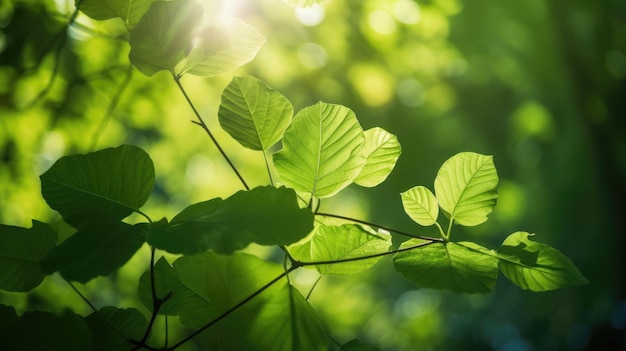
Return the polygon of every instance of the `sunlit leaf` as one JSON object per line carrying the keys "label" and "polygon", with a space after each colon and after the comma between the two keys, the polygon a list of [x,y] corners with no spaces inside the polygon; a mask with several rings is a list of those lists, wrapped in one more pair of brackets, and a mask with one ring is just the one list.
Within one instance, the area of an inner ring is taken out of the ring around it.
{"label": "sunlit leaf", "polygon": [[[182,284],[175,269],[170,265],[163,256],[154,264],[154,283],[157,298],[165,301],[160,307],[158,314],[176,315],[193,313],[198,309],[211,302],[205,300],[200,296]],[[152,292],[150,270],[148,269],[141,277],[139,282],[138,291],[139,297],[143,304],[151,311],[153,310]]]}
{"label": "sunlit leaf", "polygon": [[241,144],[246,147],[255,150],[266,150],[281,139],[293,116],[293,107],[287,98],[261,81],[253,77],[234,77],[222,94],[218,116],[222,128]]}
{"label": "sunlit leaf", "polygon": [[[205,331],[205,338],[211,342],[203,346],[203,350],[256,350],[260,351],[289,350],[319,351],[326,350],[328,342],[325,331],[311,307],[283,277],[236,310]],[[264,261],[254,256],[238,253],[230,255],[220,255],[210,251],[202,254],[182,257],[174,262],[174,267],[178,273],[183,284],[211,302],[191,313],[181,314],[181,322],[192,328],[199,328],[216,319],[226,311],[242,302],[264,286],[280,276],[284,271],[281,265]],[[210,267],[210,269],[198,269],[198,267]]]}
{"label": "sunlit leaf", "polygon": [[136,309],[131,308],[127,309],[121,309],[111,306],[106,306],[86,317],[85,321],[90,330],[93,337],[94,347],[92,350],[111,351],[124,351],[132,349],[134,345],[130,340],[140,340],[148,327],[148,322],[141,312]]}
{"label": "sunlit leaf", "polygon": [[312,7],[313,5],[320,4],[327,2],[329,0],[283,0],[283,2],[295,7],[303,7],[307,8],[308,7]]}
{"label": "sunlit leaf", "polygon": [[381,128],[377,127],[364,131],[365,141],[362,152],[366,159],[366,163],[360,173],[354,181],[356,184],[367,187],[373,187],[381,183],[386,179],[393,169],[401,153],[401,147],[396,136]]}
{"label": "sunlit leaf", "polygon": [[330,197],[351,183],[360,172],[366,161],[361,152],[364,141],[364,135],[354,113],[349,109],[343,106],[324,103],[320,102],[304,109],[297,113],[284,135],[283,140],[283,150],[274,155],[274,163],[282,182],[286,185],[300,191],[310,193],[319,198]]}
{"label": "sunlit leaf", "polygon": [[387,233],[373,233],[357,225],[344,225],[340,226],[321,226],[317,227],[310,244],[311,255],[311,262],[318,262],[344,260],[349,260],[341,263],[317,265],[319,273],[326,274],[343,275],[357,273],[369,269],[380,260],[382,256],[359,260],[352,260],[352,259],[374,255],[383,253],[388,251],[391,245],[391,236]]}
{"label": "sunlit leaf", "polygon": [[[498,272],[498,261],[495,251],[484,248],[476,244],[467,242],[455,243],[451,242],[443,243],[436,243],[397,253],[393,259],[395,269],[407,279],[425,288],[446,289],[459,293],[488,293],[494,288]],[[413,247],[425,243],[420,239],[411,239],[401,244],[400,249]]]}
{"label": "sunlit leaf", "polygon": [[136,146],[128,145],[123,145],[116,148],[110,148],[83,155],[76,155],[66,156],[56,161],[50,169],[40,176],[42,185],[42,193],[49,206],[59,212],[67,223],[79,229],[96,220],[103,222],[115,222],[124,218],[141,207],[149,197],[154,183],[155,175],[152,161],[146,152]]}
{"label": "sunlit leaf", "polygon": [[150,76],[161,70],[173,71],[177,64],[183,60],[191,49],[195,30],[202,20],[203,7],[195,1],[183,0],[176,0],[172,1],[155,1],[137,24],[130,32],[130,44],[131,48],[129,58],[133,65],[145,75]]}
{"label": "sunlit leaf", "polygon": [[56,244],[56,233],[47,225],[37,221],[32,221],[32,227],[28,229],[14,226],[0,225],[0,290],[19,292],[26,292],[31,290],[38,286],[43,280],[45,276],[40,267],[40,262]]}
{"label": "sunlit leaf", "polygon": [[525,290],[538,291],[548,291],[562,288],[587,284],[587,280],[570,260],[558,250],[544,244],[535,242],[529,238],[532,234],[525,232],[517,232],[508,236],[498,250],[500,258],[499,266],[501,271],[516,285]]}
{"label": "sunlit leaf", "polygon": [[146,224],[140,224],[132,226],[121,222],[106,224],[95,222],[82,229],[49,252],[47,256],[42,260],[41,265],[44,272],[49,273],[58,271],[67,279],[84,283],[97,276],[106,276],[116,271],[130,259],[145,241]]}
{"label": "sunlit leaf", "polygon": [[441,208],[459,224],[466,226],[474,226],[485,222],[488,215],[496,204],[497,194],[498,175],[492,157],[470,152],[462,152],[448,159],[441,167],[435,179],[435,192]]}
{"label": "sunlit leaf", "polygon": [[430,226],[436,223],[439,212],[439,206],[434,194],[428,189],[422,186],[417,186],[402,193],[401,194],[402,203],[405,211],[409,216],[412,219],[417,223],[424,226]]}
{"label": "sunlit leaf", "polygon": [[266,40],[255,28],[240,20],[235,19],[217,26],[206,27],[199,30],[194,39],[194,44],[188,56],[184,67],[181,74],[186,73],[201,76],[212,76],[221,74],[230,71],[251,61],[256,55]]}
{"label": "sunlit leaf", "polygon": [[189,206],[171,220],[169,227],[162,231],[150,231],[148,242],[152,245],[172,253],[194,254],[211,249],[223,253],[229,253],[244,248],[252,242],[264,245],[285,245],[293,243],[306,236],[313,229],[313,216],[310,210],[298,207],[295,193],[292,189],[263,186],[247,191],[240,191],[225,200],[218,198]]}
{"label": "sunlit leaf", "polygon": [[82,0],[77,2],[78,9],[90,17],[97,20],[104,20],[118,17],[122,19],[127,27],[131,28],[135,26],[150,7],[151,4],[155,1],[161,1],[159,0]]}
{"label": "sunlit leaf", "polygon": [[[82,317],[66,309],[60,317],[50,312],[36,311],[27,311],[18,318],[15,318],[10,311],[7,310],[9,319],[7,324],[0,322],[3,327],[0,335],[10,336],[1,340],[2,350],[12,351],[31,350],[58,350],[77,351],[92,350],[93,343],[92,336],[87,326]],[[2,309],[0,309],[0,319],[4,320],[6,312],[2,313]]]}

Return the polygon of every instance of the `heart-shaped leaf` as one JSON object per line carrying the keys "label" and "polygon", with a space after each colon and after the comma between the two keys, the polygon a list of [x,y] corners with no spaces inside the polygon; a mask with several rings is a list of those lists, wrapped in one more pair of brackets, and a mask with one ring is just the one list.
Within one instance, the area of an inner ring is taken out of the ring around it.
{"label": "heart-shaped leaf", "polygon": [[439,206],[434,194],[428,189],[422,186],[417,186],[402,193],[401,194],[402,203],[405,211],[409,216],[412,219],[417,223],[423,226],[430,226],[436,223],[439,211]]}

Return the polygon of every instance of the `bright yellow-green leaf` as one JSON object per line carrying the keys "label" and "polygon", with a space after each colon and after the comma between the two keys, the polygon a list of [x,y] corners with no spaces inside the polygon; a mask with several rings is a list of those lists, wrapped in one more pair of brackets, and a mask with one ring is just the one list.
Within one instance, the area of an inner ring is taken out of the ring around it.
{"label": "bright yellow-green leaf", "polygon": [[486,222],[488,214],[492,211],[497,199],[497,192],[498,176],[492,157],[470,152],[462,152],[448,159],[441,167],[435,179],[435,194],[442,209],[459,224],[466,226],[474,226]]}
{"label": "bright yellow-green leaf", "polygon": [[364,131],[365,141],[362,151],[366,161],[360,173],[354,181],[356,184],[367,187],[373,187],[381,183],[386,179],[393,169],[401,153],[401,147],[396,136],[378,127]]}
{"label": "bright yellow-green leaf", "polygon": [[501,271],[516,285],[525,290],[538,291],[548,291],[562,288],[587,284],[587,280],[570,260],[558,250],[547,245],[535,242],[529,239],[533,235],[526,232],[517,232],[508,236],[498,250],[500,258],[499,266]]}
{"label": "bright yellow-green leaf", "polygon": [[293,107],[287,98],[261,81],[253,77],[234,77],[222,94],[221,102],[218,115],[222,128],[241,144],[246,147],[255,150],[266,150],[281,139],[285,130],[289,125],[293,116]]}
{"label": "bright yellow-green leaf", "polygon": [[330,197],[349,185],[357,177],[365,163],[365,159],[362,154],[362,148],[364,141],[364,133],[354,113],[349,109],[343,106],[320,102],[312,106],[305,108],[296,114],[291,125],[287,129],[283,138],[283,149],[274,155],[274,164],[283,183],[287,186],[303,192],[308,192],[319,198]]}
{"label": "bright yellow-green leaf", "polygon": [[425,187],[421,186],[417,186],[410,189],[405,192],[401,193],[402,203],[405,211],[409,216],[412,219],[417,223],[424,226],[430,226],[435,224],[439,213],[439,206],[433,193]]}

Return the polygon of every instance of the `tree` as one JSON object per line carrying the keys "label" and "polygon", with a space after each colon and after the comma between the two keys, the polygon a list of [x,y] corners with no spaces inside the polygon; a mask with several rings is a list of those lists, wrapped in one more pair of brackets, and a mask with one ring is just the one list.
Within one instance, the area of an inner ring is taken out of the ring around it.
{"label": "tree", "polygon": [[[3,308],[12,342],[34,348],[21,336],[30,334],[33,323],[62,329],[50,338],[32,342],[62,347],[139,348],[175,349],[201,337],[214,347],[233,349],[328,348],[327,332],[307,301],[317,284],[313,284],[304,298],[289,276],[301,268],[314,267],[322,276],[351,274],[372,267],[382,256],[392,256],[395,269],[418,286],[450,290],[461,293],[484,293],[492,291],[499,271],[521,288],[540,292],[587,282],[569,260],[552,247],[532,241],[528,232],[516,232],[506,238],[498,250],[490,250],[474,242],[451,240],[453,225],[472,226],[484,223],[496,204],[498,176],[492,157],[470,152],[458,153],[443,163],[435,179],[434,192],[421,185],[403,191],[401,198],[406,213],[419,225],[437,227],[438,237],[418,236],[359,219],[320,211],[320,203],[353,183],[370,188],[384,181],[396,164],[401,148],[396,136],[381,128],[363,130],[353,111],[342,105],[320,102],[301,109],[292,119],[294,107],[286,97],[254,77],[235,77],[223,91],[218,116],[221,127],[243,146],[262,153],[269,185],[251,187],[205,121],[181,81],[184,75],[213,76],[251,61],[264,40],[254,28],[237,21],[218,26],[200,27],[202,7],[193,1],[178,0],[173,2],[117,3],[82,1],[68,23],[72,26],[79,10],[97,21],[121,17],[128,34],[130,63],[148,77],[162,70],[168,73],[195,115],[194,123],[203,129],[244,190],[188,205],[170,219],[155,220],[142,209],[152,192],[156,174],[151,157],[139,147],[130,145],[62,157],[41,175],[42,194],[49,206],[60,213],[64,221],[54,226],[34,221],[30,229],[3,225],[5,276],[2,289],[28,292],[56,271],[67,281],[85,283],[97,276],[114,274],[147,242],[150,249],[148,270],[140,277],[138,295],[150,312],[147,319],[138,310],[107,306],[95,310],[84,318],[68,311],[61,317],[39,311],[17,316],[12,307]],[[237,252],[252,243],[274,246],[285,256],[279,261]],[[181,325],[194,331],[168,344],[168,319],[159,315],[180,316]],[[165,321],[164,341],[149,340],[156,321]],[[394,248],[391,234],[412,237]],[[156,259],[158,249],[182,257]],[[345,349],[364,347],[356,340],[340,346]],[[141,220],[123,221],[133,213],[145,217]],[[60,331],[74,330],[69,337]],[[447,224],[437,222],[445,215]],[[272,148],[280,141],[282,149]]]}

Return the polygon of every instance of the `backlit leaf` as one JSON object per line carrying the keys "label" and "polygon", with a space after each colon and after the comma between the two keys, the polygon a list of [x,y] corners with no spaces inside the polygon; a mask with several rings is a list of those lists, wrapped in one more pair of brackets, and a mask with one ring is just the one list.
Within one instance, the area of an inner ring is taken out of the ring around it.
{"label": "backlit leaf", "polygon": [[84,283],[97,276],[106,276],[116,271],[128,261],[142,245],[145,241],[145,233],[148,224],[131,225],[119,222],[106,224],[95,222],[81,229],[75,234],[56,247],[42,260],[41,265],[44,272],[49,273],[58,271],[67,279]]}
{"label": "backlit leaf", "polygon": [[366,163],[360,173],[354,181],[356,184],[367,187],[373,187],[383,182],[391,172],[395,166],[397,160],[401,153],[401,147],[396,136],[381,128],[377,127],[364,131],[365,141],[362,152],[366,159]]}
{"label": "backlit leaf", "polygon": [[321,226],[317,227],[310,244],[311,255],[311,261],[316,262],[345,260],[349,260],[347,262],[319,265],[316,266],[320,273],[325,274],[343,275],[357,273],[369,269],[380,260],[382,256],[359,260],[350,261],[352,259],[374,255],[387,252],[391,245],[391,236],[387,233],[373,233],[357,225],[343,225],[341,226]]}
{"label": "backlit leaf", "polygon": [[96,220],[103,222],[117,222],[140,208],[148,198],[153,187],[155,175],[152,161],[145,151],[135,146],[129,145],[123,145],[116,148],[110,148],[83,155],[74,155],[62,157],[54,163],[50,169],[40,176],[42,185],[42,193],[49,206],[59,212],[67,223],[79,229]]}
{"label": "backlit leaf", "polygon": [[[476,244],[467,242],[455,243],[451,242],[443,243],[437,242],[411,250],[400,252],[394,256],[393,260],[395,269],[407,279],[425,288],[446,289],[459,293],[488,293],[494,288],[498,272],[498,260],[494,251],[486,249]],[[426,241],[419,239],[411,239],[401,244],[400,249],[413,247],[424,243]]]}
{"label": "backlit leaf", "polygon": [[422,186],[417,186],[402,193],[401,194],[402,203],[405,211],[409,216],[412,219],[417,223],[423,226],[430,226],[436,223],[439,212],[439,206],[434,194],[428,189]]}
{"label": "backlit leaf", "polygon": [[0,225],[0,290],[19,292],[26,292],[32,290],[41,283],[45,276],[40,267],[40,262],[55,245],[57,234],[47,225],[37,221],[33,221],[32,227],[28,229],[14,226]]}
{"label": "backlit leaf", "polygon": [[85,321],[90,330],[93,337],[94,345],[93,350],[110,351],[124,351],[132,349],[135,345],[129,340],[140,340],[148,327],[148,322],[144,316],[136,309],[131,308],[127,309],[121,309],[111,306],[106,306],[86,317]]}
{"label": "backlit leaf", "polygon": [[266,150],[281,139],[293,116],[293,107],[287,98],[261,81],[253,77],[234,77],[222,94],[218,116],[222,128],[241,144],[246,147],[255,150]]}
{"label": "backlit leaf", "polygon": [[247,191],[240,191],[225,200],[218,198],[189,206],[171,220],[169,227],[162,231],[150,231],[148,242],[152,245],[172,253],[194,254],[211,249],[223,253],[230,253],[244,248],[252,242],[264,245],[285,245],[293,243],[305,237],[313,228],[313,216],[310,210],[298,207],[295,193],[292,189],[263,186]]}
{"label": "backlit leaf", "polygon": [[215,26],[206,27],[200,29],[194,38],[194,44],[190,51],[186,61],[185,66],[180,74],[188,73],[199,76],[212,76],[221,74],[230,71],[251,61],[256,55],[266,40],[255,28],[240,20],[234,18],[234,20]]}
{"label": "backlit leaf", "polygon": [[343,106],[324,103],[320,102],[304,109],[297,113],[284,135],[283,140],[283,149],[274,155],[274,163],[282,182],[286,185],[300,191],[310,193],[319,198],[329,197],[335,194],[348,185],[357,177],[365,163],[365,159],[362,153],[362,148],[364,141],[364,135],[354,113],[349,109]]}
{"label": "backlit leaf", "polygon": [[191,49],[195,30],[202,20],[203,7],[194,0],[175,0],[173,1],[155,1],[137,24],[130,32],[130,41],[131,50],[128,58],[134,66],[145,75],[150,76],[161,70],[173,71],[176,66],[184,59]]}
{"label": "backlit leaf", "polygon": [[459,224],[466,226],[474,226],[485,222],[488,215],[496,204],[497,194],[498,175],[492,157],[470,152],[462,152],[448,159],[441,167],[435,179],[435,193],[442,209]]}
{"label": "backlit leaf", "polygon": [[[287,283],[286,278],[279,279],[246,303],[204,332],[202,340],[209,340],[201,345],[203,350],[252,350],[263,351],[286,350],[318,351],[327,350],[328,340],[324,329],[312,308],[297,291]],[[257,292],[264,286],[280,276],[284,271],[281,265],[264,261],[252,255],[237,253],[230,255],[221,255],[211,252],[201,254],[181,257],[173,263],[179,275],[182,283],[211,302],[191,313],[181,314],[181,322],[192,328],[202,327]],[[209,267],[209,269],[197,269],[200,267]]]}
{"label": "backlit leaf", "polygon": [[531,233],[523,232],[517,232],[508,236],[498,250],[500,258],[499,266],[501,271],[516,285],[525,290],[538,291],[548,291],[562,288],[587,284],[587,280],[570,260],[558,250],[547,245],[530,240]]}

